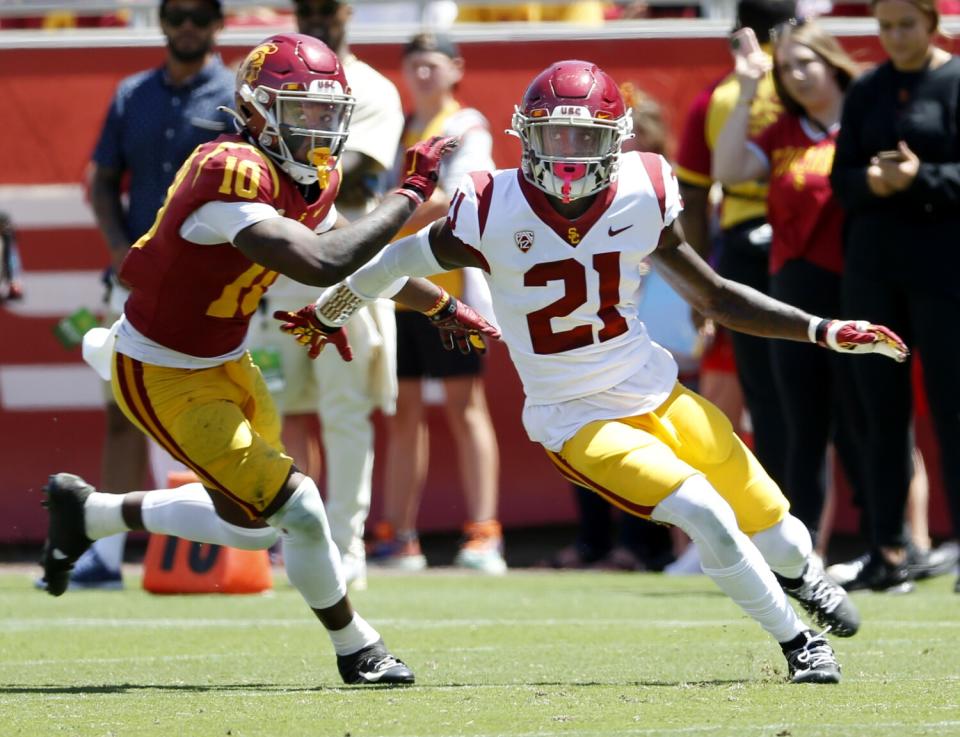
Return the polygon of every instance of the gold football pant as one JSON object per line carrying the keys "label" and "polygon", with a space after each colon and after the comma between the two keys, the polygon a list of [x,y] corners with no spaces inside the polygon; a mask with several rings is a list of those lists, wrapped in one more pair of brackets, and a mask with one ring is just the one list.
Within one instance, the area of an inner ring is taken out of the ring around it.
{"label": "gold football pant", "polygon": [[548,451],[548,455],[563,475],[575,483],[595,491],[614,505],[637,516],[648,518],[654,507],[694,474],[702,474],[734,510],[739,528],[749,535],[776,525],[787,513],[790,505],[778,487],[735,433],[729,420],[716,406],[678,383],[667,400],[654,411],[638,416],[590,422],[583,427],[556,453]]}
{"label": "gold football pant", "polygon": [[205,486],[219,491],[231,498],[253,519],[262,516],[283,486],[293,462],[284,452],[280,437],[281,421],[260,372],[247,353],[237,359],[212,368],[196,370],[164,367],[143,363],[115,351],[111,386],[119,407],[130,420],[196,474]]}

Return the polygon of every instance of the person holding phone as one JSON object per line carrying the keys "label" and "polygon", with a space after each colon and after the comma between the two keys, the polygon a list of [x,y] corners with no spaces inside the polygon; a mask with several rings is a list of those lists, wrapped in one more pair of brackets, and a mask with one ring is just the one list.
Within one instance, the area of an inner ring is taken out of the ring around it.
{"label": "person holding phone", "polygon": [[[843,289],[843,311],[888,324],[922,355],[924,383],[940,448],[943,478],[956,532],[960,517],[960,371],[960,345],[953,338],[953,327],[960,318],[960,252],[955,245],[960,223],[960,60],[935,44],[940,19],[935,0],[874,0],[870,5],[879,25],[879,40],[889,58],[852,84],[846,97],[831,178],[832,188],[848,215],[845,236],[846,266]],[[864,444],[867,478],[865,498],[871,549],[855,566],[856,574],[844,584],[850,589],[902,590],[910,588],[911,568],[904,528],[904,512],[910,478],[912,392],[910,364],[886,365],[868,359],[853,365],[856,389],[866,418]]]}
{"label": "person holding phone", "polygon": [[[833,37],[815,23],[795,21],[776,27],[771,34],[773,81],[784,110],[775,123],[753,138],[748,133],[748,112],[759,83],[771,68],[771,59],[747,38],[734,53],[742,103],[737,105],[721,130],[713,154],[713,176],[726,186],[756,179],[768,181],[768,218],[773,230],[770,263],[771,295],[809,310],[838,313],[841,309],[842,240],[843,212],[831,189],[829,179],[845,90],[859,74],[859,68]],[[787,450],[783,488],[797,517],[806,523],[816,542],[827,495],[827,446],[831,436],[848,479],[858,492],[862,487],[861,464],[854,427],[857,414],[849,362],[801,344],[775,340],[771,345],[774,375],[786,418]]]}
{"label": "person holding phone", "polygon": [[[717,145],[717,138],[727,119],[739,105],[748,116],[748,130],[754,136],[776,120],[782,110],[775,91],[771,74],[767,73],[758,81],[755,93],[748,98],[741,96],[740,81],[732,71],[709,86],[694,100],[684,125],[675,168],[685,206],[680,218],[683,230],[691,246],[712,263],[723,276],[744,283],[765,294],[769,293],[768,261],[771,235],[766,213],[766,186],[762,181],[750,180],[724,187],[719,216],[721,231],[714,250],[711,233],[712,207],[709,194],[714,182],[711,170],[711,156]],[[783,483],[786,452],[784,414],[774,382],[769,342],[750,335],[730,333],[737,373],[753,428],[753,449],[766,470],[779,483]],[[796,16],[795,0],[740,0],[737,6],[737,26],[730,40],[735,55],[748,56],[765,47],[768,41],[769,29]]]}

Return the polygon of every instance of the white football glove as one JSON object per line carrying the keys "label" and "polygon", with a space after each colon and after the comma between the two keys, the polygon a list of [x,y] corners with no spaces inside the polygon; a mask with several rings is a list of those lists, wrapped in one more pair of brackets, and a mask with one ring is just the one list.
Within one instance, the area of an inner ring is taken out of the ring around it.
{"label": "white football glove", "polygon": [[811,342],[841,353],[878,353],[900,362],[905,361],[910,354],[909,349],[898,335],[885,326],[872,324],[866,321],[820,319],[815,317],[809,323],[808,334]]}

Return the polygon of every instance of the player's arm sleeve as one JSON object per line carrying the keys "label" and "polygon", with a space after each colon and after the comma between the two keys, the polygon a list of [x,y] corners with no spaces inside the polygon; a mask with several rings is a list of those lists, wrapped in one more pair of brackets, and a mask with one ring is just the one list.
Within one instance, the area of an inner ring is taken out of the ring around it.
{"label": "player's arm sleeve", "polygon": [[237,233],[254,224],[275,217],[282,217],[274,206],[264,203],[249,203],[214,201],[203,205],[188,216],[184,221],[179,231],[181,237],[190,242],[202,245],[209,245],[228,242],[232,243]]}
{"label": "player's arm sleeve", "polygon": [[678,178],[669,162],[662,156],[660,156],[660,163],[664,186],[664,227],[670,227],[679,216],[683,209],[683,202],[680,194]]}

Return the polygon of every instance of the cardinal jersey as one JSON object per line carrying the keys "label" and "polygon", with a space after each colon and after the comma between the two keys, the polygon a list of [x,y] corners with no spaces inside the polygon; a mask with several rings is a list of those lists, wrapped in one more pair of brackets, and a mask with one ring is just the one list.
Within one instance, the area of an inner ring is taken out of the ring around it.
{"label": "cardinal jersey", "polygon": [[668,352],[651,341],[637,313],[645,258],[656,248],[662,229],[674,221],[682,208],[677,183],[667,162],[659,155],[634,153],[622,155],[618,181],[599,194],[589,210],[575,220],[565,220],[552,209],[545,195],[526,181],[518,169],[467,175],[451,202],[448,219],[455,235],[482,256],[496,316],[525,390],[524,423],[531,439],[555,450],[586,421],[638,414],[653,410],[669,396],[677,377],[677,365]]}
{"label": "cardinal jersey", "polygon": [[[120,277],[133,288],[125,307],[126,320],[144,339],[187,356],[235,358],[242,350],[248,324],[264,292],[277,277],[276,273],[250,260],[230,243],[217,238],[199,243],[183,238],[183,226],[189,217],[207,203],[218,202],[268,206],[316,231],[331,213],[339,184],[339,173],[334,171],[314,202],[307,202],[294,182],[280,172],[265,154],[236,135],[225,135],[197,148],[179,171],[150,230],[133,245],[124,262]],[[150,356],[134,356],[149,361]]]}

